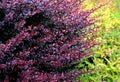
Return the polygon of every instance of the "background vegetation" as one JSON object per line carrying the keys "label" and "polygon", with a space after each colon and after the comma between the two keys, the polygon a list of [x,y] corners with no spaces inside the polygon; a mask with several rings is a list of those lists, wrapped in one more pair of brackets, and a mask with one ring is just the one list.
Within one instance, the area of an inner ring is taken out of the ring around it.
{"label": "background vegetation", "polygon": [[[97,33],[98,37],[96,40],[101,44],[98,46],[96,46],[93,48],[94,54],[88,58],[84,58],[76,68],[77,69],[88,70],[92,69],[93,71],[91,73],[85,74],[76,79],[78,79],[83,82],[116,82],[120,82],[120,2],[119,0],[116,0],[109,2],[109,4],[108,4],[96,11],[93,15],[103,14],[102,15],[104,16],[99,17],[100,21],[97,23],[96,24],[100,26],[100,28],[98,34]],[[87,9],[94,7],[97,5],[101,3],[105,3],[108,1],[106,0],[85,0],[84,4],[85,4]],[[82,61],[82,65],[81,63]],[[93,4],[90,4],[91,3]]]}

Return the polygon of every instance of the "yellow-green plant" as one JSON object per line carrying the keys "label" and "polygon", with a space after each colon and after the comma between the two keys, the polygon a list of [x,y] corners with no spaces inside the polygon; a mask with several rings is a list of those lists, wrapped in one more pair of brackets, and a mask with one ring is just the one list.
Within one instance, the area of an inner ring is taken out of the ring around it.
{"label": "yellow-green plant", "polygon": [[[80,64],[75,68],[79,69],[88,70],[92,69],[93,71],[90,73],[83,75],[78,78],[76,78],[83,82],[103,82],[101,81],[110,82],[120,82],[120,50],[120,32],[120,20],[118,16],[119,15],[118,12],[119,12],[116,8],[117,5],[115,1],[119,1],[117,0],[113,1],[115,2],[109,3],[103,7],[93,14],[95,16],[99,15],[101,14],[102,16],[98,18],[99,22],[95,24],[100,25],[99,31],[98,34],[98,38],[96,39],[100,44],[100,45],[93,48],[94,52],[94,55],[86,59],[83,59],[82,64]],[[89,6],[89,7],[86,8],[90,8],[91,6],[95,6],[96,4],[91,0],[86,0],[85,4]],[[98,5],[98,2],[101,0],[95,0],[95,1]],[[94,4],[89,5],[89,2],[91,1]],[[117,17],[116,15],[117,12]]]}

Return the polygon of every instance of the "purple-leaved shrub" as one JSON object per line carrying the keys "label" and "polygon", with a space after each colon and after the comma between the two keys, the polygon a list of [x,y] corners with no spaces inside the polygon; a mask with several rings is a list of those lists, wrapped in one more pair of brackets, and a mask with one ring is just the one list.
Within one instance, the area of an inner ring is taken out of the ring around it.
{"label": "purple-leaved shrub", "polygon": [[[91,18],[90,20],[89,16],[98,8],[90,9],[92,10],[87,10],[81,9],[81,5],[83,1],[84,0],[1,0],[0,3],[0,82],[70,82],[74,80],[74,78],[84,73],[84,72],[79,70],[77,71],[73,71],[72,69],[81,58],[88,56],[91,54],[90,48],[95,45],[94,38],[96,27],[92,28],[86,28],[89,26],[94,25],[95,21],[95,18]],[[87,34],[91,34],[91,38],[87,38]]]}

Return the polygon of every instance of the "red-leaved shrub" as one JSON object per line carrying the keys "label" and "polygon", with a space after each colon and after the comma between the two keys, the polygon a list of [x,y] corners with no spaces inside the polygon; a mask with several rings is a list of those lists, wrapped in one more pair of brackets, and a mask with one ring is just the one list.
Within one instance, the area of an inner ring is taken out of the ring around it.
{"label": "red-leaved shrub", "polygon": [[[89,16],[98,8],[90,9],[92,10],[87,10],[81,9],[81,5],[83,1],[84,0],[1,0],[0,3],[0,82],[70,82],[74,80],[74,78],[85,72],[79,71],[72,71],[77,62],[82,58],[91,54],[90,48],[95,44],[94,40],[94,36],[96,28],[97,27],[91,28],[86,28],[89,26],[94,25],[95,21],[95,18],[91,18],[90,20]],[[91,34],[91,36],[87,37],[88,34]]]}

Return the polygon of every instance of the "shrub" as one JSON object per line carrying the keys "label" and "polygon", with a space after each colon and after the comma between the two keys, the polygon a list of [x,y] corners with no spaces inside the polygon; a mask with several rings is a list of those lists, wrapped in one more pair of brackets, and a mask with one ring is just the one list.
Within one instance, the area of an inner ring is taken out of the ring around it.
{"label": "shrub", "polygon": [[[91,73],[87,74],[85,74],[81,75],[78,79],[83,82],[104,82],[102,81],[110,82],[114,82],[114,81],[118,82],[120,81],[119,76],[120,76],[119,65],[120,59],[119,61],[120,54],[120,50],[119,45],[118,47],[120,41],[119,37],[120,33],[120,22],[119,18],[117,18],[114,14],[118,11],[116,10],[115,9],[117,4],[114,4],[115,3],[111,1],[111,2],[103,7],[97,10],[98,11],[93,14],[95,15],[102,14],[104,15],[99,18],[100,22],[98,22],[98,25],[102,25],[101,26],[98,33],[97,34],[97,38],[95,39],[101,43],[100,45],[93,48],[93,51],[95,55],[90,57],[83,60],[82,59],[83,64],[80,63],[77,68],[81,68],[84,67],[84,70],[89,69],[93,69]],[[104,1],[100,0],[96,0],[100,3],[101,3]],[[91,58],[93,62],[89,61],[89,58]],[[87,65],[85,69],[85,67],[86,63]],[[88,4],[89,4],[89,2],[85,3]],[[114,1],[117,3],[116,0]],[[106,0],[104,2],[105,3]],[[95,4],[97,4],[96,2]],[[84,63],[85,61],[85,65]]]}
{"label": "shrub", "polygon": [[[94,39],[94,32],[96,31],[96,27],[92,28],[86,28],[89,26],[94,25],[95,21],[95,18],[89,18],[90,14],[94,12],[97,8],[96,8],[89,10],[84,11],[81,7],[83,0],[1,0],[0,5],[0,43],[0,81],[7,82],[39,82],[58,82],[65,81],[69,82],[73,81],[75,77],[84,73],[86,72],[80,71],[81,70],[76,71],[72,71],[72,69],[80,59],[91,54],[92,51],[89,49],[95,44]],[[90,34],[90,37],[86,36]]]}

